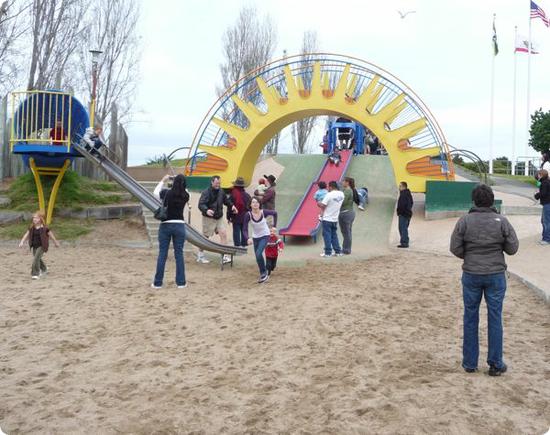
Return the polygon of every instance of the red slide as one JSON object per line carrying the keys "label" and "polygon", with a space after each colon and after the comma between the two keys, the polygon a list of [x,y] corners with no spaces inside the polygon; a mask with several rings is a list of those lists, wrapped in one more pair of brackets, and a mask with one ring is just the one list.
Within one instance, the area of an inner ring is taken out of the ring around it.
{"label": "red slide", "polygon": [[352,150],[345,150],[341,152],[342,160],[338,166],[332,163],[327,160],[316,180],[310,184],[309,188],[303,197],[296,211],[292,217],[288,226],[280,230],[280,234],[284,236],[300,236],[315,237],[319,227],[319,208],[314,198],[314,193],[318,190],[317,181],[324,181],[328,184],[329,181],[340,181],[342,180],[351,160],[352,154]]}

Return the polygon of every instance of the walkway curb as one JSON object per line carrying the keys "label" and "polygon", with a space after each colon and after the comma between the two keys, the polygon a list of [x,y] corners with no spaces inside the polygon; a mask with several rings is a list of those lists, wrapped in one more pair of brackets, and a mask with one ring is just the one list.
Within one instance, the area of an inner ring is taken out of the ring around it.
{"label": "walkway curb", "polygon": [[510,270],[508,270],[509,273],[535,292],[545,303],[550,305],[550,293],[539,287],[517,273]]}

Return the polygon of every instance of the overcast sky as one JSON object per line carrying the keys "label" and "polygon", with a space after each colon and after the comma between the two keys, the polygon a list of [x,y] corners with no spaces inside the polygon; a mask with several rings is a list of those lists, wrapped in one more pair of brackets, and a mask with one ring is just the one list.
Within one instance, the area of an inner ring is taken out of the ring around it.
{"label": "overcast sky", "polygon": [[[216,98],[215,87],[221,83],[219,65],[222,61],[221,41],[225,29],[234,23],[242,6],[255,5],[260,15],[270,15],[279,32],[275,58],[281,57],[284,49],[290,55],[299,53],[304,31],[313,30],[317,32],[321,51],[350,55],[373,63],[393,73],[419,95],[437,119],[451,145],[471,150],[488,158],[493,13],[497,13],[496,24],[500,52],[495,61],[495,156],[512,154],[514,26],[518,26],[518,32],[527,35],[529,22],[529,0],[463,0],[459,2],[448,0],[349,0],[345,2],[280,0],[247,1],[231,0],[143,0],[140,28],[143,44],[140,82],[135,106],[137,113],[128,130],[130,139],[129,164],[140,164],[150,157],[169,152],[177,147],[190,145],[196,129]],[[538,19],[532,22],[533,41],[537,41],[540,53],[531,57],[531,109],[550,110],[550,30]],[[525,155],[526,127],[527,54],[517,54],[517,155]],[[289,134],[282,134],[283,150],[289,150],[291,145]],[[537,0],[538,4],[550,15],[550,0]],[[417,11],[401,20],[398,11]]]}

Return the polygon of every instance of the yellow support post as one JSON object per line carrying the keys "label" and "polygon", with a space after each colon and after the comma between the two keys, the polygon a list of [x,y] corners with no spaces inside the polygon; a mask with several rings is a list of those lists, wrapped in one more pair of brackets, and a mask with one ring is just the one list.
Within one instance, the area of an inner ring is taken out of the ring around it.
{"label": "yellow support post", "polygon": [[39,204],[39,208],[41,211],[45,211],[45,202],[43,188],[41,182],[39,173],[33,158],[29,158],[29,165],[34,177],[38,195]]}
{"label": "yellow support post", "polygon": [[70,159],[66,159],[58,174],[53,186],[50,196],[48,204],[48,209],[46,219],[46,224],[48,225],[51,223],[52,219],[55,202],[58,190],[62,179],[70,163]]}

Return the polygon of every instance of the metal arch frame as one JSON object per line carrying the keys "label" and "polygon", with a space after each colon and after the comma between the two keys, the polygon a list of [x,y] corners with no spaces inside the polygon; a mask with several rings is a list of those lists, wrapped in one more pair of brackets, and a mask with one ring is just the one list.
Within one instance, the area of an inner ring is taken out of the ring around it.
{"label": "metal arch frame", "polygon": [[[460,156],[465,157],[475,163],[478,168],[479,176],[482,181],[487,185],[488,175],[488,170],[487,166],[483,160],[475,153],[471,151],[463,149],[459,149],[451,146],[452,145],[447,144],[447,146],[450,150],[449,151],[449,156],[452,156],[454,154]],[[448,160],[452,161],[452,158]]]}
{"label": "metal arch frame", "polygon": [[210,124],[213,118],[233,94],[259,76],[264,75],[276,69],[282,69],[285,65],[303,64],[305,56],[309,64],[318,61],[329,61],[344,64],[349,64],[358,69],[374,75],[378,75],[384,81],[383,85],[394,92],[388,85],[394,86],[408,98],[410,106],[416,110],[418,108],[427,119],[427,127],[431,132],[432,137],[441,142],[436,144],[442,150],[442,155],[449,152],[444,134],[432,113],[423,101],[409,86],[385,69],[359,58],[331,53],[310,53],[290,56],[274,60],[249,72],[231,86],[215,101],[203,118],[196,131],[189,152],[186,167],[193,167],[197,154],[199,154],[198,147],[206,130]]}

